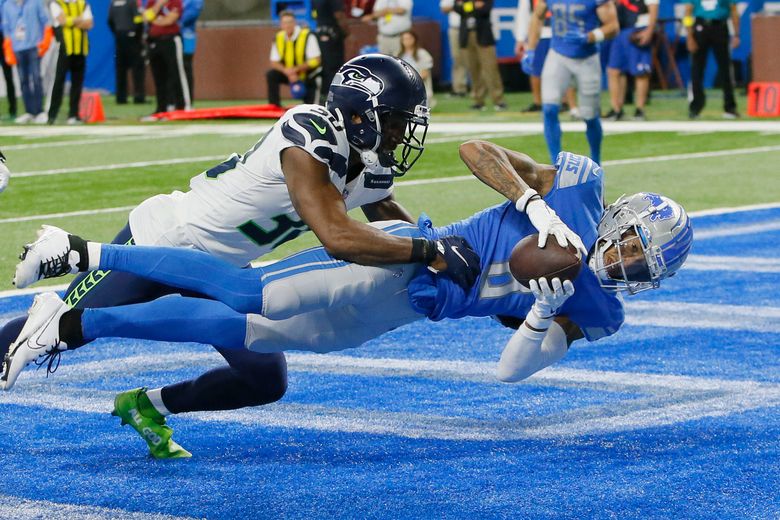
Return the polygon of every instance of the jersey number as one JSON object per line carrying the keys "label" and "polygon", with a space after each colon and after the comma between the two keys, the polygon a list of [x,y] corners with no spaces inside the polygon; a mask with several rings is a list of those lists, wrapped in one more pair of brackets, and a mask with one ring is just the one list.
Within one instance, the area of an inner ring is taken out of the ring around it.
{"label": "jersey number", "polygon": [[586,9],[584,5],[578,4],[571,4],[561,3],[559,4],[552,4],[551,9],[553,16],[553,30],[556,36],[564,37],[571,33],[572,36],[586,34],[585,27],[585,23],[580,13]]}
{"label": "jersey number", "polygon": [[237,227],[242,233],[259,246],[265,246],[270,244],[274,248],[296,237],[308,229],[307,225],[301,221],[291,219],[288,215],[284,214],[271,218],[277,224],[275,228],[268,231],[251,220]]}

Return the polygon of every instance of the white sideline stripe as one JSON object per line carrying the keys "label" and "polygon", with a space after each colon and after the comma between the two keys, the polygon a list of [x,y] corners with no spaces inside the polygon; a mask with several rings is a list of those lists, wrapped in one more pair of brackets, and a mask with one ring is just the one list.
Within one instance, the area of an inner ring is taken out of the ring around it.
{"label": "white sideline stripe", "polygon": [[[704,152],[700,152],[657,156],[645,159],[652,159],[652,161],[644,160],[640,162],[655,162],[681,160],[696,159],[727,156],[750,154],[762,153],[780,151],[780,146],[760,146],[762,147],[744,148]],[[603,166],[635,164],[639,161],[635,159],[625,159],[619,160],[604,161]]]}
{"label": "white sideline stripe", "polygon": [[699,232],[694,232],[694,241],[738,235],[742,235],[757,234],[763,232],[780,230],[780,221],[772,221],[768,222],[736,226],[725,226],[718,229],[707,230]]}
{"label": "white sideline stripe", "polygon": [[[225,155],[206,156],[125,163],[53,169],[40,170],[14,173],[14,177],[19,178],[90,172],[119,170],[162,165],[181,164],[221,160],[225,159]],[[750,154],[780,151],[780,146],[761,146],[763,147],[745,148],[704,152],[677,154],[662,156],[633,158],[618,160],[604,161],[603,167],[636,164],[652,162],[695,159],[733,155]],[[431,142],[441,143],[461,140],[460,136],[455,137],[439,138]],[[494,136],[502,134],[490,134]]]}
{"label": "white sideline stripe", "polygon": [[61,218],[99,214],[104,214],[129,211],[137,206],[123,206],[121,207],[108,208],[89,210],[84,210],[68,212],[29,216],[0,219],[0,224],[7,223],[13,223]]}
{"label": "white sideline stripe", "polygon": [[684,270],[716,271],[727,270],[731,272],[770,273],[780,273],[780,259],[772,259],[756,257],[724,256],[714,256],[690,255],[687,259],[684,266]]}
{"label": "white sideline stripe", "polygon": [[[626,323],[633,325],[642,325],[673,328],[735,330],[765,333],[780,334],[780,308],[774,307],[741,306],[717,304],[683,303],[672,301],[632,301],[626,303]],[[675,309],[680,312],[669,313],[667,309]],[[679,318],[684,315],[684,319]]]}
{"label": "white sideline stripe", "polygon": [[0,518],[19,520],[39,520],[43,518],[49,520],[190,520],[194,517],[174,516],[157,513],[133,512],[120,509],[95,506],[61,503],[43,500],[30,500],[3,494],[0,498]]}
{"label": "white sideline stripe", "polygon": [[730,207],[714,208],[706,210],[701,210],[688,213],[690,217],[721,216],[720,215],[769,209],[775,209],[780,208],[780,202],[776,202],[774,203],[767,203],[757,204],[735,207]]}
{"label": "white sideline stripe", "polygon": [[[112,143],[141,140],[159,139],[163,136],[153,135],[139,135],[135,136],[131,136],[91,139],[57,141],[51,142],[51,141],[36,143],[3,146],[3,150],[8,151],[35,149],[55,147],[68,147],[106,143]],[[183,134],[171,135],[167,137],[180,137],[189,135],[191,134]]]}
{"label": "white sideline stripe", "polygon": [[[571,369],[548,369],[530,379],[530,383],[560,383],[598,389],[606,385],[619,391],[634,392],[638,389],[648,389],[658,394],[652,398],[630,399],[597,406],[587,406],[540,417],[493,418],[437,415],[414,412],[388,412],[376,410],[338,408],[316,405],[278,403],[267,407],[209,414],[187,414],[194,421],[330,431],[369,433],[414,438],[453,440],[486,440],[499,441],[525,439],[569,438],[675,424],[707,417],[721,417],[752,409],[780,405],[780,385],[679,376],[669,376],[624,372],[606,372]],[[52,382],[35,383],[27,379],[10,392],[0,395],[0,402],[56,410],[107,414],[111,407],[113,392],[57,387],[58,400],[50,399]],[[465,373],[467,381],[474,372],[481,376],[486,366],[493,364],[434,360],[362,359],[343,356],[295,355],[290,357],[293,368],[303,360],[319,366],[328,361],[326,369],[359,367],[380,374],[407,375],[409,368],[422,368],[421,377],[430,377],[437,370],[447,378]],[[518,393],[523,394],[523,385],[517,385]],[[98,370],[105,370],[105,362]]]}
{"label": "white sideline stripe", "polygon": [[80,172],[109,171],[113,170],[137,168],[162,165],[183,164],[221,160],[225,159],[226,155],[211,155],[198,157],[180,158],[152,161],[146,161],[126,163],[119,163],[104,165],[64,168],[33,171],[14,173],[12,177],[19,178],[66,174]]}
{"label": "white sideline stripe", "polygon": [[[19,136],[29,138],[40,138],[58,136],[118,136],[155,134],[162,138],[174,133],[240,135],[254,135],[266,133],[276,121],[269,121],[268,123],[194,124],[169,124],[163,123],[132,125],[85,125],[78,127],[48,127],[28,126],[21,130],[17,127],[0,127],[0,136]],[[780,121],[681,121],[618,122],[601,121],[606,134],[641,132],[651,133],[686,132],[706,133],[729,132],[757,132],[776,133],[780,132]],[[477,136],[493,132],[525,134],[541,134],[544,124],[540,122],[515,123],[503,122],[448,122],[438,121],[434,118],[429,128],[429,133],[458,134]],[[584,122],[562,122],[562,131],[580,131],[585,127]]]}

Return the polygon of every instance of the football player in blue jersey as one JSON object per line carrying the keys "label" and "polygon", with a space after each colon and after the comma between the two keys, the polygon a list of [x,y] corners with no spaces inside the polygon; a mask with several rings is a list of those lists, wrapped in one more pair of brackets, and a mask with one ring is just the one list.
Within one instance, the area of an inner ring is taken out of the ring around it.
{"label": "football player in blue jersey", "polygon": [[580,115],[586,124],[586,135],[590,149],[590,157],[597,163],[601,162],[600,152],[602,137],[602,129],[600,119],[601,68],[597,44],[616,35],[619,29],[615,4],[609,0],[539,0],[535,5],[528,37],[528,44],[520,65],[527,74],[532,74],[535,51],[548,8],[552,15],[552,35],[550,49],[542,70],[542,107],[545,139],[551,158],[554,162],[561,149],[561,130],[559,118],[559,109],[562,96],[574,77],[578,89]]}
{"label": "football player in blue jersey", "polygon": [[[363,55],[343,64],[332,82],[326,107],[304,104],[287,111],[265,136],[243,155],[235,154],[220,164],[192,178],[189,191],[158,195],[145,201],[130,213],[128,225],[116,236],[114,243],[187,248],[202,251],[240,268],[310,228],[332,256],[342,259],[372,265],[417,262],[428,264],[467,287],[475,280],[480,263],[464,241],[453,237],[424,241],[388,234],[349,217],[347,210],[360,207],[370,221],[392,219],[412,221],[411,215],[393,198],[393,178],[407,172],[422,154],[429,118],[425,87],[417,71],[398,58],[381,55]],[[267,354],[216,348],[228,363],[192,380],[121,396],[124,416],[131,409],[150,410],[137,430],[152,429],[160,441],[149,445],[154,457],[178,457],[190,454],[166,439],[171,433],[150,403],[171,413],[231,409],[265,404],[281,399],[287,388],[286,363],[283,354]],[[149,301],[181,290],[127,273],[103,270],[80,274],[67,290],[65,301],[75,308],[107,307]],[[24,329],[26,316],[6,322],[0,331],[0,355]],[[68,273],[68,266],[45,260],[39,267],[50,276]],[[68,349],[79,348],[83,343],[69,342]]]}
{"label": "football player in blue jersey", "polygon": [[[100,337],[124,337],[214,344],[223,349],[269,353],[290,350],[328,352],[357,346],[399,326],[425,318],[437,320],[467,316],[492,316],[516,330],[503,350],[496,374],[501,381],[519,381],[562,358],[573,341],[583,338],[592,341],[615,333],[625,320],[620,290],[632,294],[660,286],[660,281],[675,274],[686,259],[694,237],[689,218],[679,203],[652,192],[625,196],[603,208],[603,171],[593,160],[563,151],[554,165],[540,165],[527,156],[480,140],[461,145],[461,157],[476,176],[510,200],[448,226],[435,229],[424,215],[416,226],[401,220],[373,223],[385,232],[418,240],[457,234],[466,238],[482,259],[479,281],[466,291],[448,278],[435,275],[422,262],[381,266],[364,266],[337,260],[322,247],[310,248],[271,265],[252,269],[237,269],[205,253],[183,249],[135,247],[88,242],[56,228],[47,228],[17,268],[17,277],[32,280],[46,276],[37,269],[40,258],[51,259],[73,269],[117,269],[207,295],[214,300],[173,296],[142,304],[102,309],[72,309],[52,292],[38,296],[30,312],[29,325],[13,344],[2,373],[8,390],[24,365],[40,357],[55,356],[69,344]],[[541,246],[552,236],[562,245],[568,241],[587,253],[587,265],[573,282],[539,279],[526,288],[511,277],[508,265],[512,249],[519,240],[538,231]]]}

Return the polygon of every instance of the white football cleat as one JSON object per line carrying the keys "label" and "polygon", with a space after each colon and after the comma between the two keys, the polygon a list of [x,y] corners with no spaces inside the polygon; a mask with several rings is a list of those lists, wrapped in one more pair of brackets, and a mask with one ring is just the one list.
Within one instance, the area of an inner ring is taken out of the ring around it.
{"label": "white football cleat", "polygon": [[2,374],[0,378],[3,382],[3,389],[7,391],[11,389],[23,368],[32,362],[47,355],[55,355],[60,351],[67,349],[67,344],[59,340],[59,328],[60,318],[70,307],[60,299],[56,293],[48,292],[36,296],[32,305],[28,312],[28,318],[18,338],[11,344],[7,353],[4,358]]}
{"label": "white football cleat", "polygon": [[77,264],[80,260],[80,252],[72,250],[68,232],[53,226],[44,225],[38,232],[38,238],[34,243],[26,245],[20,256],[21,261],[16,267],[13,283],[17,288],[24,288],[42,279],[62,276],[79,271]]}

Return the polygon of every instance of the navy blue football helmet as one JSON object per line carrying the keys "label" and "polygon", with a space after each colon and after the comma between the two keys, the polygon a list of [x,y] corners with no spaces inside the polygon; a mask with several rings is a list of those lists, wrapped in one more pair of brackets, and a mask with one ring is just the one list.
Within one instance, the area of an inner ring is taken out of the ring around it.
{"label": "navy blue football helmet", "polygon": [[394,176],[400,176],[407,172],[422,154],[430,116],[424,83],[417,71],[401,59],[392,56],[379,54],[369,54],[353,58],[343,65],[336,74],[329,89],[326,108],[343,121],[350,146],[361,154],[361,160],[368,166],[378,162],[381,166],[390,168]]}

